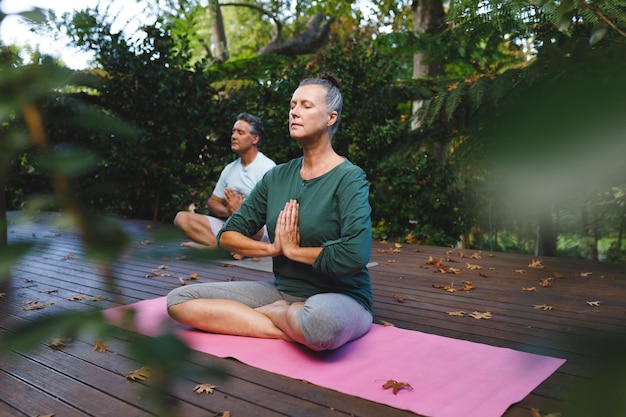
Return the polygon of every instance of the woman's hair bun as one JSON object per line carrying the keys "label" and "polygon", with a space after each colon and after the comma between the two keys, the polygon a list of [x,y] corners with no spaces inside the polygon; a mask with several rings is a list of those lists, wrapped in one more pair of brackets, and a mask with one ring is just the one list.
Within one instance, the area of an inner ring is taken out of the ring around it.
{"label": "woman's hair bun", "polygon": [[329,82],[334,86],[339,89],[341,86],[341,81],[337,76],[332,73],[328,72],[325,72],[320,75],[320,78],[328,81]]}

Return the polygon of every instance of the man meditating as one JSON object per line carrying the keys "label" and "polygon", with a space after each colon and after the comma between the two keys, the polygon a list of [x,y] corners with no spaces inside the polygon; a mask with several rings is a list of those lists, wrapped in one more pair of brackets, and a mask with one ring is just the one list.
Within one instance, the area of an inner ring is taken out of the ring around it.
{"label": "man meditating", "polygon": [[[181,244],[182,246],[203,249],[216,247],[216,236],[223,225],[225,220],[240,207],[243,201],[266,172],[275,166],[274,162],[257,149],[264,138],[264,128],[260,119],[248,113],[242,113],[237,116],[232,129],[231,140],[231,149],[240,156],[224,168],[207,203],[211,216],[208,216],[187,211],[178,212],[173,223],[182,230],[192,240]],[[263,228],[255,238],[269,240]]]}

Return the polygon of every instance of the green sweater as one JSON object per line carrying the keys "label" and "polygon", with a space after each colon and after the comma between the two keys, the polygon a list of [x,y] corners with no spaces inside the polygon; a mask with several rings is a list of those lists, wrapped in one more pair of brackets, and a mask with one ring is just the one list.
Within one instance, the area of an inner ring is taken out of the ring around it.
{"label": "green sweater", "polygon": [[371,283],[367,266],[371,250],[371,226],[368,183],[364,171],[347,160],[325,174],[310,180],[303,180],[299,174],[302,162],[302,156],[278,166],[267,172],[238,211],[231,216],[222,229],[236,231],[251,237],[266,224],[269,236],[272,242],[278,216],[288,199],[296,199],[299,203],[300,246],[305,247],[323,247],[322,251],[312,266],[293,261],[282,255],[273,258],[273,267],[277,288],[293,296],[308,297],[320,293],[334,292],[349,295],[371,312],[373,308]]}

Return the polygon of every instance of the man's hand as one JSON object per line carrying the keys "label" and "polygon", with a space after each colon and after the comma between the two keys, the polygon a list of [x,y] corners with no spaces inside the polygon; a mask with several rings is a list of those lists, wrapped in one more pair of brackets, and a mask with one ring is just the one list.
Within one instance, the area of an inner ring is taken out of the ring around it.
{"label": "man's hand", "polygon": [[243,200],[243,195],[236,192],[231,188],[226,188],[224,194],[224,199],[225,205],[231,215],[239,209],[242,204]]}

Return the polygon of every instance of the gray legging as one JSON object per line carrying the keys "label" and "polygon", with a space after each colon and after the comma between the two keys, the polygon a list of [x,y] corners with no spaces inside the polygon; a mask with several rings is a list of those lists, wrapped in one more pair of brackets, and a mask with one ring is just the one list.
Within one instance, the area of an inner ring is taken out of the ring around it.
{"label": "gray legging", "polygon": [[240,302],[252,308],[261,307],[282,299],[291,303],[302,300],[305,304],[303,308],[298,311],[298,321],[308,345],[321,350],[333,350],[352,340],[361,336],[369,330],[373,320],[372,314],[350,296],[338,293],[322,293],[314,295],[308,298],[294,297],[282,292],[278,291],[274,283],[270,281],[236,281],[230,282],[203,283],[179,287],[170,292],[167,297],[167,307],[195,299],[227,299]]}

